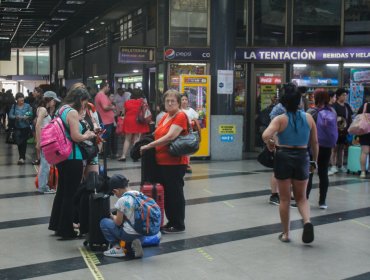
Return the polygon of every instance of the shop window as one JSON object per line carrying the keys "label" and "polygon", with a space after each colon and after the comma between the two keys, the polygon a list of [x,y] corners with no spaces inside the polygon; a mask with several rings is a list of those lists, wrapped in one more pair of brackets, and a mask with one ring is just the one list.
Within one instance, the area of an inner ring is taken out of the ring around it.
{"label": "shop window", "polygon": [[273,46],[280,46],[285,44],[285,36],[286,14],[286,0],[262,0],[260,1],[255,1],[254,16],[254,45]]}
{"label": "shop window", "polygon": [[170,45],[177,46],[181,45],[192,46],[198,46],[207,45],[208,31],[208,0],[190,0],[186,1],[180,0],[170,0]]}
{"label": "shop window", "polygon": [[370,44],[370,0],[354,1],[345,0],[344,23],[344,45],[366,45]]}
{"label": "shop window", "polygon": [[328,90],[335,91],[339,86],[339,64],[332,63],[328,64],[293,64],[293,75],[292,81],[296,83],[299,86],[303,86],[307,88],[307,91],[305,96],[308,100],[308,107],[314,107],[314,98],[313,93],[315,89],[320,88],[324,88]]}
{"label": "shop window", "polygon": [[303,45],[320,46],[324,45],[331,46],[337,46],[340,42],[340,30],[341,8],[341,1],[329,1],[307,0],[294,0],[293,19],[293,44],[298,46]]}

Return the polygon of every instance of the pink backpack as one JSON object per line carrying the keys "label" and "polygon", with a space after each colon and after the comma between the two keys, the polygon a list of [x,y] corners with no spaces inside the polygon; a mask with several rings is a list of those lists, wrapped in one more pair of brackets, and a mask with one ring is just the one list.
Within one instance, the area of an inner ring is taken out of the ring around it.
{"label": "pink backpack", "polygon": [[68,158],[72,151],[73,145],[72,141],[67,138],[65,130],[66,129],[61,116],[66,107],[64,105],[59,111],[55,118],[41,130],[41,139],[40,146],[45,158],[49,163],[54,165],[60,163]]}

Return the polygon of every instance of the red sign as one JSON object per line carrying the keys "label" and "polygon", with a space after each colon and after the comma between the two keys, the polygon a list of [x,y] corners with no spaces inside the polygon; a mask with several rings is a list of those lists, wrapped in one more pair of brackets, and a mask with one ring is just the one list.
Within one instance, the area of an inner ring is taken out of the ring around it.
{"label": "red sign", "polygon": [[264,76],[263,77],[259,77],[259,84],[260,84],[277,85],[282,83],[281,77],[273,77],[267,76],[269,77]]}

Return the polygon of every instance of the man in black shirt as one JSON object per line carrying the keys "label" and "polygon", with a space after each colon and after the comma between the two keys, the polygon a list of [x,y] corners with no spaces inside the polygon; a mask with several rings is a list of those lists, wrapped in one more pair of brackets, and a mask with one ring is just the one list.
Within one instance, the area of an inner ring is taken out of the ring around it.
{"label": "man in black shirt", "polygon": [[334,165],[332,166],[330,174],[333,174],[338,172],[347,172],[347,169],[343,166],[344,154],[344,150],[347,143],[348,128],[352,121],[352,117],[353,113],[352,109],[348,103],[346,103],[348,93],[346,89],[342,88],[338,88],[336,92],[336,97],[337,101],[333,104],[333,108],[335,109],[337,114],[338,130],[338,137],[337,144],[334,150],[333,157],[333,161]]}

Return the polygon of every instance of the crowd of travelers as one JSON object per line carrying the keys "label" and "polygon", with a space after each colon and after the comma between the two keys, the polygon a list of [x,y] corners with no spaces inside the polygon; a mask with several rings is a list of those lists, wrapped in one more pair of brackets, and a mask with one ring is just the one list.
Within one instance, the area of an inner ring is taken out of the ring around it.
{"label": "crowd of travelers", "polygon": [[[14,128],[18,135],[16,143],[19,153],[18,165],[26,165],[26,152],[28,140],[34,138],[35,157],[31,164],[39,166],[37,175],[38,185],[37,192],[45,194],[55,194],[48,229],[54,232],[59,240],[70,240],[78,238],[79,219],[74,199],[78,189],[90,172],[100,173],[99,158],[106,157],[125,162],[133,145],[146,135],[153,133],[153,140],[138,149],[143,156],[149,149],[155,151],[155,159],[158,165],[158,182],[163,185],[165,194],[164,210],[168,222],[161,227],[162,233],[181,233],[185,231],[185,216],[184,175],[191,170],[188,156],[174,156],[169,153],[168,144],[180,135],[189,133],[189,126],[196,126],[198,115],[188,104],[188,96],[173,90],[169,90],[163,94],[162,112],[156,112],[157,119],[151,122],[139,123],[137,117],[143,105],[148,103],[142,89],[118,89],[113,95],[108,82],[104,81],[99,85],[99,90],[95,95],[91,95],[92,90],[88,88],[82,83],[73,84],[62,96],[53,91],[38,87],[26,97],[20,92],[7,102],[6,96],[14,96],[11,91],[3,91],[0,96],[0,117],[2,129],[9,131]],[[127,178],[116,173],[108,182],[110,193],[117,196],[118,200],[115,205],[116,211],[107,219],[102,220],[101,225],[102,232],[110,245],[104,255],[114,257],[130,256],[137,258],[143,255],[141,244],[143,237],[129,221],[134,219],[134,199],[123,194],[137,195],[138,191],[129,189]],[[56,117],[60,118],[65,128],[65,137],[74,143],[68,158],[55,165],[58,171],[58,185],[56,189],[49,185],[49,174],[52,164],[47,161],[42,148],[42,131]],[[82,147],[84,142],[91,142],[97,146],[98,153],[93,157],[86,158]],[[120,136],[124,139],[121,150],[117,144]],[[127,243],[124,248],[120,246],[122,239]],[[121,125],[118,129],[123,133],[116,134],[117,125]],[[119,124],[118,117],[124,121]]]}

